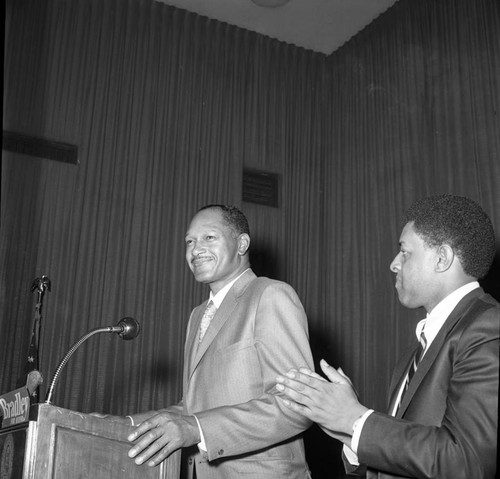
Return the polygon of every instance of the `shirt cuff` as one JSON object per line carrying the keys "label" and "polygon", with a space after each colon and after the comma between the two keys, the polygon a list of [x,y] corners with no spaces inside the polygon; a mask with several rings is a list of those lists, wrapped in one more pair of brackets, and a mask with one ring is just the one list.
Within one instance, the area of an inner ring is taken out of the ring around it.
{"label": "shirt cuff", "polygon": [[358,446],[362,430],[366,420],[374,411],[372,408],[364,413],[361,417],[356,420],[353,425],[353,432],[351,442],[351,449],[353,453],[357,455]]}
{"label": "shirt cuff", "polygon": [[357,456],[348,446],[344,445],[343,447],[343,451],[344,455],[349,463],[350,464],[354,466],[359,466],[359,461]]}
{"label": "shirt cuff", "polygon": [[207,448],[205,442],[205,440],[201,426],[197,417],[194,414],[194,417],[196,420],[199,430],[201,440],[198,444],[198,448],[199,448],[201,452],[207,452]]}

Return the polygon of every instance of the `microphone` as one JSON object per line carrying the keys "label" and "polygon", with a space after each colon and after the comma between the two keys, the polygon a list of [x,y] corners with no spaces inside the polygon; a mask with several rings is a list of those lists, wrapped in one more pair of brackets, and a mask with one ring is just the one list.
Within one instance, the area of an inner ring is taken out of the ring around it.
{"label": "microphone", "polygon": [[116,333],[124,340],[130,340],[136,338],[140,331],[140,326],[137,320],[130,317],[126,317],[121,319],[116,326],[100,327],[93,329],[80,338],[70,349],[58,366],[51,382],[45,401],[46,404],[51,404],[51,400],[56,383],[62,370],[72,355],[80,345],[92,336],[98,333]]}
{"label": "microphone", "polygon": [[26,385],[28,392],[30,396],[33,396],[33,394],[36,390],[43,382],[43,377],[39,371],[37,370],[31,370],[27,375],[27,380]]}
{"label": "microphone", "polygon": [[140,326],[137,320],[130,317],[126,317],[121,319],[117,325],[109,328],[112,329],[108,332],[113,332],[118,334],[123,340],[129,340],[133,339],[138,336],[140,330]]}

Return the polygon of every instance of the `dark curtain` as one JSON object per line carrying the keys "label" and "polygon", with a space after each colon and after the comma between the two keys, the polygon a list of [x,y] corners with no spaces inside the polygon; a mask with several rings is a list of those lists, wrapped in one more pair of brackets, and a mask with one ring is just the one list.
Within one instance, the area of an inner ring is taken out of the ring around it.
{"label": "dark curtain", "polygon": [[[489,214],[500,237],[500,33],[499,3],[494,0],[402,0],[329,57],[148,0],[7,0],[5,26],[4,130],[78,145],[78,166],[4,151],[2,160],[0,254],[0,392],[13,389],[24,368],[34,313],[33,279],[45,273],[53,283],[44,300],[40,355],[44,395],[55,368],[72,344],[91,328],[116,324],[121,317],[134,316],[143,326],[139,337],[127,343],[110,334],[93,336],[73,356],[61,376],[53,398],[54,404],[70,409],[121,414],[162,407],[180,399],[183,342],[189,311],[209,293],[193,280],[184,260],[183,234],[192,215],[203,203],[237,203],[249,217],[252,233],[252,261],[257,272],[290,282],[297,290],[308,312],[312,350],[317,361],[323,357],[350,374],[365,405],[383,410],[390,373],[397,358],[408,345],[422,311],[407,311],[398,304],[389,264],[396,253],[402,212],[418,197],[438,193],[464,194],[478,200]],[[280,174],[280,203],[278,209],[241,201],[243,166]],[[309,461],[315,477],[342,477],[337,444],[314,428],[307,433]],[[499,260],[483,285],[496,296],[500,296]]]}

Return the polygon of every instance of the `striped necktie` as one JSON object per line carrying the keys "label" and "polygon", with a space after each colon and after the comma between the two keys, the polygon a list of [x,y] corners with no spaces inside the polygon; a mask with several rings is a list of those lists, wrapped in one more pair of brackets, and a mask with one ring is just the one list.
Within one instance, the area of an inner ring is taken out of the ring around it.
{"label": "striped necktie", "polygon": [[201,321],[199,333],[199,342],[201,342],[209,326],[209,325],[217,310],[217,308],[214,303],[210,300],[205,310]]}
{"label": "striped necktie", "polygon": [[408,388],[409,384],[415,373],[417,369],[418,365],[421,360],[427,345],[427,341],[424,333],[424,329],[422,329],[419,339],[419,345],[416,351],[407,374],[403,391],[401,398],[402,399]]}

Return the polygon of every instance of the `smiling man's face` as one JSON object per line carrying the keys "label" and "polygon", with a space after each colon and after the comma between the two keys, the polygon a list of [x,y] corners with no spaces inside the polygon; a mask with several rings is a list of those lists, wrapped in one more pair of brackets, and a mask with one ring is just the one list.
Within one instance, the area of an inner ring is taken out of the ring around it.
{"label": "smiling man's face", "polygon": [[213,293],[215,294],[250,265],[246,254],[249,244],[249,237],[245,234],[238,235],[225,223],[221,211],[215,208],[210,208],[198,212],[192,220],[185,237],[186,251],[186,260],[197,281],[209,285]]}

